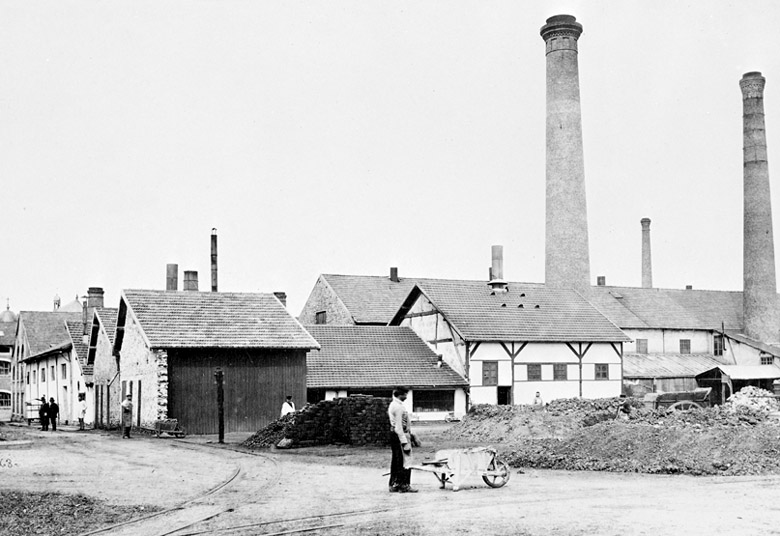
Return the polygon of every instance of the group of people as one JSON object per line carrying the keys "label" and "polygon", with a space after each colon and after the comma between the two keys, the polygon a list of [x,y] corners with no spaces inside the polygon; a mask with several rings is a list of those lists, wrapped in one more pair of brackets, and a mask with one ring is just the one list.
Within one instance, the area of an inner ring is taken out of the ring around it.
{"label": "group of people", "polygon": [[51,424],[51,431],[56,431],[57,427],[57,421],[59,414],[59,407],[52,396],[48,403],[45,397],[40,397],[41,404],[38,411],[42,431],[49,431],[49,424]]}
{"label": "group of people", "polygon": [[[49,431],[50,426],[52,431],[57,431],[57,423],[59,416],[59,406],[52,396],[47,403],[46,397],[40,397],[41,404],[38,409],[39,419],[41,426],[40,430],[45,431]],[[85,418],[87,409],[86,396],[83,392],[78,395],[78,410],[79,430],[85,430]]]}

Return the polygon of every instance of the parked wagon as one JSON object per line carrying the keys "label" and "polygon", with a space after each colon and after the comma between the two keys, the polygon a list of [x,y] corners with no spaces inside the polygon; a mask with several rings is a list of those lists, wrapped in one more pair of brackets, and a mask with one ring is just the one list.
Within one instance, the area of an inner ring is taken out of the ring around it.
{"label": "parked wagon", "polygon": [[712,388],[708,387],[706,388],[697,388],[691,391],[664,392],[650,393],[646,394],[643,400],[646,408],[655,409],[667,409],[684,410],[707,407],[710,407],[710,396]]}
{"label": "parked wagon", "polygon": [[470,476],[480,476],[487,485],[493,488],[499,488],[503,486],[509,481],[511,474],[508,464],[497,457],[496,450],[492,447],[477,447],[468,449],[448,450],[440,450],[435,453],[435,459],[431,461],[425,461],[420,465],[410,467],[413,469],[433,473],[440,482],[440,488],[444,489],[448,482],[452,484],[453,491],[458,491],[463,482]]}
{"label": "parked wagon", "polygon": [[25,403],[25,418],[27,421],[29,427],[34,421],[40,422],[40,418],[39,411],[42,404],[40,400],[33,400]]}

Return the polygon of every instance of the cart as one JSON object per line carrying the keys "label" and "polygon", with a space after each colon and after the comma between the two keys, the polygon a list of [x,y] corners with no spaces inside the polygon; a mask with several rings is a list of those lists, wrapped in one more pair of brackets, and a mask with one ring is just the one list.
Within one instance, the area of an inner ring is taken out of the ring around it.
{"label": "cart", "polygon": [[709,407],[710,403],[709,399],[712,388],[708,387],[706,388],[697,388],[691,391],[663,392],[646,394],[643,400],[646,407],[650,409],[660,409],[664,408],[676,410],[685,410],[698,408]]}
{"label": "cart", "polygon": [[484,482],[492,488],[499,488],[503,486],[509,481],[511,474],[508,464],[496,456],[496,450],[492,447],[478,447],[469,449],[447,450],[436,451],[434,460],[422,462],[422,465],[412,466],[411,469],[433,473],[441,484],[440,488],[444,489],[448,482],[452,484],[453,491],[458,491],[462,483],[470,476],[481,476]]}
{"label": "cart", "polygon": [[39,399],[25,402],[25,418],[29,426],[35,421],[40,422],[39,410],[42,403]]}

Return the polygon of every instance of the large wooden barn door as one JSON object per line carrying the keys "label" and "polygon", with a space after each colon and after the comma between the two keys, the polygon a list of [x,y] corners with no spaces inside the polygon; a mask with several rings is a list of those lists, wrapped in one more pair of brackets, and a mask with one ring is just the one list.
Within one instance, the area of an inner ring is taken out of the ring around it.
{"label": "large wooden barn door", "polygon": [[168,417],[177,419],[189,434],[216,434],[218,430],[217,388],[214,373],[219,366],[224,374],[225,432],[255,432],[279,417],[279,412],[286,395],[292,395],[299,407],[306,401],[306,360],[304,351],[275,351],[215,350],[169,350],[168,363],[169,398]]}

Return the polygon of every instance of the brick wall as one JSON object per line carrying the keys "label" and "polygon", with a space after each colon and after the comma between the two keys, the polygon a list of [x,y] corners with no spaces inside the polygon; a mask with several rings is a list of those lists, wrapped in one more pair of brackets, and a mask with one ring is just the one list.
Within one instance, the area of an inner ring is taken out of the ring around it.
{"label": "brick wall", "polygon": [[326,311],[326,324],[339,325],[354,325],[354,321],[346,307],[327,283],[321,275],[317,281],[298,318],[303,325],[315,324],[316,317],[316,313],[322,311]]}
{"label": "brick wall", "polygon": [[391,398],[357,395],[321,402],[307,406],[295,415],[294,423],[285,431],[285,437],[292,440],[294,446],[308,446],[326,444],[338,444],[367,445],[371,444],[384,445],[388,443],[389,421],[387,411]]}

